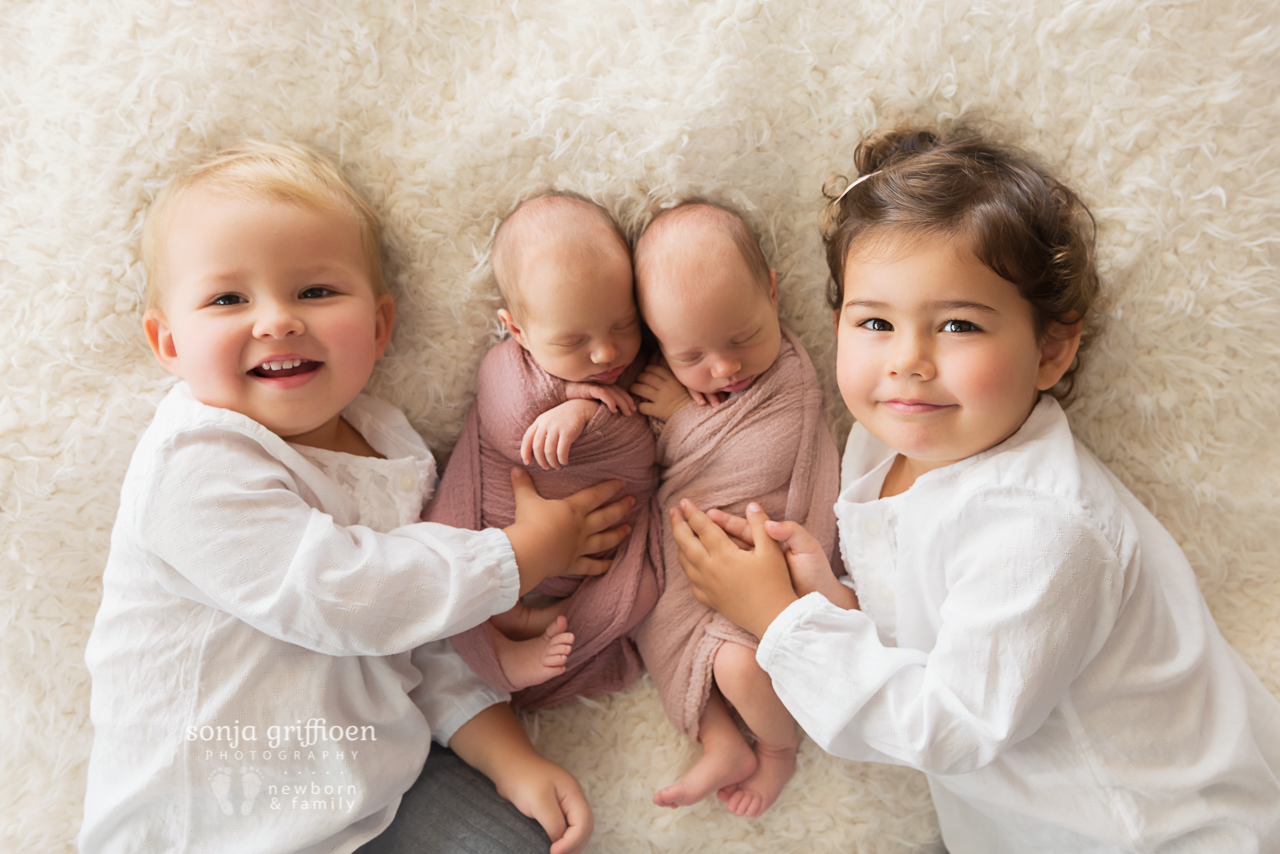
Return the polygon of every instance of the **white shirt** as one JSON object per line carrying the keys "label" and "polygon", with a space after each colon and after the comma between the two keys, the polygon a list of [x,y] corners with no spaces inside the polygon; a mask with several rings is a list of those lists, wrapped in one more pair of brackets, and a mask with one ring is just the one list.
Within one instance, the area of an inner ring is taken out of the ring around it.
{"label": "white shirt", "polygon": [[1280,705],[1218,633],[1184,555],[1167,532],[1089,451],[1074,441],[1058,403],[1046,396],[1015,435],[993,449],[923,475],[899,497],[877,498],[894,452],[856,425],[845,454],[845,486],[836,507],[843,555],[866,611],[843,611],[814,593],[784,609],[765,634],[756,656],[784,703],[818,745],[841,757],[906,765],[926,771],[950,854],[1053,852],[1276,852],[1280,844]]}
{"label": "white shirt", "polygon": [[465,721],[508,696],[484,686],[443,639],[514,605],[520,582],[509,542],[499,530],[469,531],[416,521],[436,475],[433,457],[400,411],[362,394],[342,414],[386,460],[295,447],[241,414],[200,404],[180,382],[163,401],[136,449],[125,479],[103,583],[103,598],[85,654],[92,681],[90,712],[95,731],[79,845],[82,852],[349,852],[380,833],[393,819],[401,797],[421,771],[432,735],[445,744]]}

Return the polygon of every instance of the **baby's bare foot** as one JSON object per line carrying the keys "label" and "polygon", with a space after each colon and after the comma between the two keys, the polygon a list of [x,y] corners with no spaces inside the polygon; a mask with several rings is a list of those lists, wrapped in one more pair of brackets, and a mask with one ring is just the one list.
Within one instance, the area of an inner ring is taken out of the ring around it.
{"label": "baby's bare foot", "polygon": [[567,599],[547,607],[533,608],[518,601],[516,605],[507,611],[490,618],[490,622],[509,639],[519,641],[533,639],[542,635],[563,612],[567,604]]}
{"label": "baby's bare foot", "polygon": [[772,805],[789,779],[794,775],[798,745],[780,748],[773,748],[757,743],[754,751],[758,763],[754,773],[737,783],[720,788],[716,795],[726,803],[728,810],[736,815],[744,817],[757,817]]}
{"label": "baby's bare foot", "polygon": [[692,805],[703,799],[710,792],[734,785],[750,777],[757,769],[757,757],[740,735],[736,741],[719,741],[705,744],[703,755],[689,772],[679,781],[658,791],[653,798],[655,804],[666,807],[675,807]]}
{"label": "baby's bare foot", "polygon": [[528,640],[512,641],[491,626],[490,633],[494,640],[495,651],[504,675],[518,689],[535,686],[565,672],[565,663],[573,645],[574,635],[565,631],[567,624],[566,617],[558,616],[540,636]]}

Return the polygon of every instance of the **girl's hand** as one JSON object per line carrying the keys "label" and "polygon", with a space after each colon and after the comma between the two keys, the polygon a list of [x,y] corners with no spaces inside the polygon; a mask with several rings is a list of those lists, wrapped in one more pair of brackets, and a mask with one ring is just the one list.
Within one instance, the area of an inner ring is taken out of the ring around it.
{"label": "girl's hand", "polygon": [[605,405],[611,412],[616,413],[620,412],[628,417],[637,411],[637,406],[631,395],[616,385],[602,385],[590,383],[584,383],[566,382],[565,391],[568,399],[595,400]]}
{"label": "girl's hand", "polygon": [[599,404],[591,400],[575,399],[559,405],[543,413],[527,428],[521,442],[521,459],[528,466],[534,459],[544,469],[559,469],[568,464],[570,448],[596,412]]}
{"label": "girl's hand", "polygon": [[643,400],[639,405],[639,412],[665,422],[671,418],[679,409],[693,400],[693,393],[677,380],[667,365],[655,363],[646,367],[631,387],[631,393]]}
{"label": "girl's hand", "polygon": [[[846,610],[858,609],[857,598],[853,591],[838,580],[820,543],[800,525],[792,521],[778,522],[770,520],[763,527],[768,536],[782,546],[796,596],[802,597],[812,592],[818,592],[834,604]],[[708,517],[734,538],[751,548],[754,538],[752,529],[745,519],[725,513],[717,508],[707,511]]]}
{"label": "girl's hand", "polygon": [[547,500],[539,496],[528,473],[522,469],[513,468],[511,474],[516,506],[515,522],[504,529],[515,555],[520,577],[520,595],[527,593],[548,577],[560,575],[601,575],[609,568],[610,560],[587,557],[617,546],[630,532],[630,525],[618,524],[635,502],[629,495],[602,507],[622,486],[621,480],[606,481],[559,500]]}
{"label": "girl's hand", "polygon": [[751,549],[738,548],[724,531],[688,500],[682,500],[679,507],[671,510],[673,534],[679,549],[679,561],[690,581],[695,598],[759,638],[781,611],[798,598],[792,585],[789,571],[780,547],[764,530],[769,518],[756,503],[748,505],[747,524],[753,545]]}

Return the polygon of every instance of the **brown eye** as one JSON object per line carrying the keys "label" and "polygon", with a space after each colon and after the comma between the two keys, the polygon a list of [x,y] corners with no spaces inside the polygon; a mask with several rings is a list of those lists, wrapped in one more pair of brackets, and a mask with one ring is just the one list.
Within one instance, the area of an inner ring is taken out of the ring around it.
{"label": "brown eye", "polygon": [[880,318],[870,318],[859,323],[858,326],[876,332],[884,332],[893,331],[892,325],[888,322]]}
{"label": "brown eye", "polygon": [[953,319],[946,322],[942,327],[942,331],[953,333],[967,333],[981,331],[977,325],[969,321],[956,319]]}

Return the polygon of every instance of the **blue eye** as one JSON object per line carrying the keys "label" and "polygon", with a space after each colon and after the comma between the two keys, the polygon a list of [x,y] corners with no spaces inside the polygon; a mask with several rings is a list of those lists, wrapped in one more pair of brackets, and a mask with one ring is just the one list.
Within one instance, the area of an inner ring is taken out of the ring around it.
{"label": "blue eye", "polygon": [[228,306],[246,302],[243,298],[234,294],[220,294],[212,299],[210,302],[211,305],[224,306]]}
{"label": "blue eye", "polygon": [[869,318],[857,324],[860,327],[876,332],[884,332],[893,331],[893,326],[887,321],[880,318]]}
{"label": "blue eye", "polygon": [[982,329],[970,321],[955,319],[945,321],[941,331],[953,333],[968,333],[980,331]]}
{"label": "blue eye", "polygon": [[314,286],[306,289],[298,296],[303,299],[315,299],[325,297],[333,294],[334,292],[327,288],[322,286]]}

